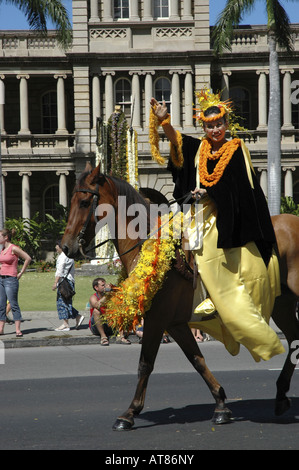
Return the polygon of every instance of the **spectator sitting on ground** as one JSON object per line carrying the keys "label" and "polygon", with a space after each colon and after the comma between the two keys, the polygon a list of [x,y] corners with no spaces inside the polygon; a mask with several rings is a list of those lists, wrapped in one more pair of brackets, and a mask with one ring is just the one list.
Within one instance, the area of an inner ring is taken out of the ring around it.
{"label": "spectator sitting on ground", "polygon": [[[105,292],[111,291],[111,286],[107,285],[105,279],[100,277],[93,280],[92,286],[95,291],[91,296],[89,300],[90,310],[90,317],[89,326],[92,333],[93,334],[101,337],[100,342],[102,346],[109,346],[109,336],[113,335],[113,330],[104,322],[102,322],[101,316],[103,312],[103,306],[101,306],[105,300]],[[119,338],[117,341],[121,344],[126,344],[128,345],[132,343],[124,336],[122,331],[120,331]]]}
{"label": "spectator sitting on ground", "polygon": [[[136,334],[139,338],[139,344],[142,344],[143,330],[143,326],[144,322],[142,318],[141,321],[139,325],[137,325],[136,330]],[[161,342],[162,344],[166,344],[171,342],[169,337],[168,334],[164,333]]]}

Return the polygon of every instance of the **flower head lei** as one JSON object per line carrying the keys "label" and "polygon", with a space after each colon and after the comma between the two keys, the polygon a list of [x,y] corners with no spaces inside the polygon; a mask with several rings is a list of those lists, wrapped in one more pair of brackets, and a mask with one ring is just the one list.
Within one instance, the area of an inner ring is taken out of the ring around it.
{"label": "flower head lei", "polygon": [[[199,121],[202,126],[206,123],[215,121],[223,117],[227,120],[228,124],[228,128],[232,136],[236,135],[237,131],[247,131],[244,127],[240,126],[237,120],[238,117],[234,114],[233,105],[232,101],[228,100],[224,101],[221,101],[221,93],[219,92],[215,94],[209,89],[205,88],[196,94],[199,104],[199,108],[194,108],[197,113],[195,117]],[[204,114],[207,109],[216,106],[219,110],[219,114],[215,116],[209,117]]]}

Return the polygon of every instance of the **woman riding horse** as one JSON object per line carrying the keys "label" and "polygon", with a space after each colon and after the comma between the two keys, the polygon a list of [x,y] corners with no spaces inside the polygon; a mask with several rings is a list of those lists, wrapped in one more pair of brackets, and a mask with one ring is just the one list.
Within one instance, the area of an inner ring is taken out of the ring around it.
{"label": "woman riding horse", "polygon": [[[144,334],[141,348],[138,371],[138,382],[134,396],[128,407],[116,420],[113,430],[125,430],[132,429],[135,417],[143,410],[148,380],[153,369],[163,333],[166,329],[178,344],[188,359],[207,384],[216,402],[216,406],[213,421],[218,424],[231,422],[231,414],[226,406],[224,390],[210,371],[189,327],[194,293],[192,283],[185,279],[173,265],[168,272],[161,288],[154,297],[151,305],[144,318]],[[289,214],[272,217],[278,248],[282,288],[282,295],[276,298],[273,313],[273,319],[287,339],[289,350],[282,370],[277,381],[277,392],[275,404],[275,414],[280,415],[290,408],[290,402],[286,395],[289,389],[295,365],[291,358],[293,352],[291,344],[299,339],[299,323],[297,319],[295,306],[299,298],[299,218]],[[76,257],[80,246],[88,245],[94,237],[96,223],[100,217],[95,218],[94,211],[95,207],[112,207],[115,220],[119,211],[118,196],[130,195],[129,200],[140,203],[140,196],[132,186],[115,178],[102,174],[100,166],[94,169],[87,165],[85,171],[77,183],[72,199],[68,221],[63,238],[64,250],[69,257]],[[129,278],[139,264],[141,245],[136,246],[136,240],[129,237],[115,237],[115,245]],[[188,189],[194,189],[196,185],[194,165],[194,159],[187,155],[183,163],[183,168],[176,169],[181,178],[177,182],[184,183],[184,176],[193,175],[193,185]],[[246,167],[245,177],[257,188],[256,180],[242,153],[237,152],[232,155],[232,160],[239,157],[238,163]],[[164,129],[176,136],[178,143],[174,161],[181,162],[181,156],[179,151],[181,139],[185,142],[185,137],[175,132],[171,126],[162,121]],[[244,247],[232,248],[217,248],[215,243],[215,250],[220,250],[229,255],[235,251],[239,262]],[[223,277],[219,278],[219,272],[213,269],[213,288],[218,289]],[[165,108],[154,101],[152,103],[156,108],[155,113],[163,112],[160,117],[164,118],[166,114]],[[255,253],[260,265],[266,266],[253,242],[252,253]],[[216,224],[212,214],[217,215],[217,211],[212,209],[210,231],[214,233]],[[257,324],[265,323],[267,331],[271,331],[257,309]],[[242,323],[243,312],[241,308],[233,316]],[[230,311],[234,305],[239,305],[239,297],[234,297],[229,306]],[[194,157],[200,144],[199,140],[193,138],[192,143],[196,149],[193,153]],[[123,222],[125,230],[130,222],[128,215]],[[251,287],[259,286],[261,281],[259,277]],[[210,208],[207,198],[202,208]],[[225,265],[218,267],[223,271],[228,270]],[[238,345],[241,340],[230,337]],[[206,245],[207,233],[204,234],[204,246]],[[271,256],[268,267],[274,264]],[[184,195],[188,190],[181,186]],[[214,320],[203,322],[210,325]],[[258,342],[253,334],[253,343]],[[232,167],[227,167],[223,172],[223,179],[225,171]],[[245,287],[240,286],[240,294]],[[251,319],[251,327],[255,322]],[[250,251],[246,244],[245,250]],[[238,262],[234,268],[239,268]],[[225,258],[224,263],[230,261]],[[272,352],[270,341],[270,353]]]}
{"label": "woman riding horse", "polygon": [[[213,304],[218,316],[197,326],[224,343],[229,352],[234,355],[238,354],[241,342],[248,349],[256,361],[262,359],[267,360],[277,354],[283,353],[284,349],[276,334],[268,324],[276,298],[280,293],[280,285],[278,261],[273,249],[275,242],[275,235],[264,195],[255,176],[251,162],[249,152],[242,140],[237,138],[227,141],[225,136],[228,129],[232,132],[235,128],[231,104],[220,100],[220,95],[216,95],[204,90],[199,96],[200,108],[199,119],[207,136],[201,140],[177,133],[170,124],[170,119],[165,102],[161,105],[155,99],[151,99],[152,111],[175,149],[176,158],[170,164],[175,184],[174,197],[179,198],[182,194],[192,190],[194,196],[205,196],[202,203],[196,205],[191,215],[191,227],[189,231],[189,246],[193,251],[201,278],[212,300],[208,302],[209,314]],[[206,305],[198,289],[194,297],[194,321],[207,314]]]}

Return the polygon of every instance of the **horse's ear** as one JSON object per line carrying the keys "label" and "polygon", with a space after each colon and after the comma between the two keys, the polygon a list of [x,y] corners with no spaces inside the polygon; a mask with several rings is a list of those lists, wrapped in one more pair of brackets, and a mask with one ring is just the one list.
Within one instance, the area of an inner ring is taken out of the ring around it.
{"label": "horse's ear", "polygon": [[101,171],[101,165],[99,164],[93,171],[91,184],[98,184],[103,185],[106,180],[105,176]]}
{"label": "horse's ear", "polygon": [[84,173],[91,173],[93,170],[93,168],[90,162],[88,161],[87,160],[85,168]]}

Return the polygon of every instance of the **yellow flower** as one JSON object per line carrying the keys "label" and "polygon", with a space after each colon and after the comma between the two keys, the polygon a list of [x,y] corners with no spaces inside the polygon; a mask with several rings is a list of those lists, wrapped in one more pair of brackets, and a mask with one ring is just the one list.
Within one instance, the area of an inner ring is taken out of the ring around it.
{"label": "yellow flower", "polygon": [[[135,329],[141,319],[150,308],[154,297],[163,284],[166,275],[171,267],[172,261],[175,257],[176,248],[180,245],[180,239],[174,239],[171,235],[166,239],[150,239],[145,242],[142,247],[138,263],[127,279],[123,280],[119,285],[117,291],[111,293],[105,305],[105,312],[103,315],[110,326],[116,330],[120,329],[127,330]],[[173,220],[171,220],[170,227],[171,234],[173,233]]]}

